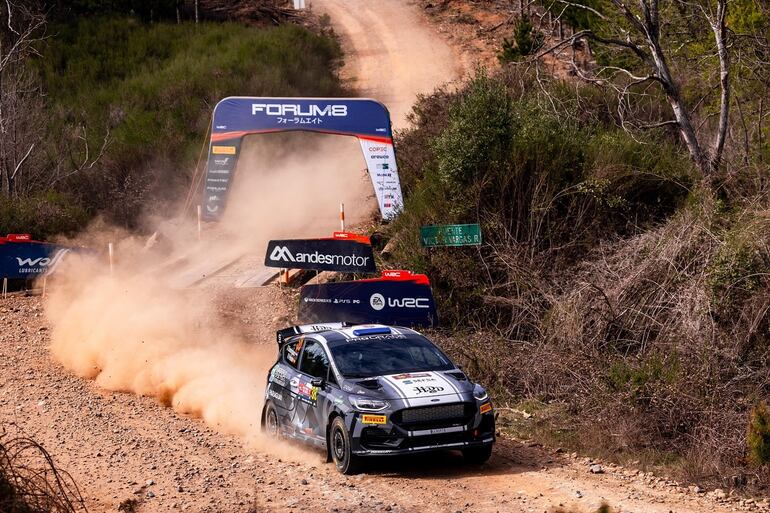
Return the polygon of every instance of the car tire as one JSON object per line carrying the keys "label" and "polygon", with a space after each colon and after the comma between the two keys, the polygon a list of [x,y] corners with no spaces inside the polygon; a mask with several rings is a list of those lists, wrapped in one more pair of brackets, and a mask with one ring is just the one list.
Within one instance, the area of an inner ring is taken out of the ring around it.
{"label": "car tire", "polygon": [[351,453],[350,437],[344,422],[343,418],[338,416],[334,418],[329,433],[328,445],[332,460],[339,472],[346,475],[350,475],[358,473],[362,469],[361,458]]}
{"label": "car tire", "polygon": [[267,402],[265,409],[265,416],[263,426],[263,432],[269,436],[277,438],[280,436],[280,426],[277,411],[272,402]]}
{"label": "car tire", "polygon": [[485,446],[466,449],[461,451],[466,462],[470,464],[479,465],[484,463],[488,461],[491,456],[492,452],[492,445],[485,445]]}

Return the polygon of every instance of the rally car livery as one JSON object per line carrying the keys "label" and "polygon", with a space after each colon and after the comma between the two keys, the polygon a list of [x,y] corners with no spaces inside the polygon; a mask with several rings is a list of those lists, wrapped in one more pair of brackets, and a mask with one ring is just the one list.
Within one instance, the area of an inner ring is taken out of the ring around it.
{"label": "rally car livery", "polygon": [[359,472],[364,457],[452,449],[460,449],[469,462],[482,463],[490,457],[495,437],[495,426],[493,408],[485,390],[472,382],[434,344],[412,329],[379,325],[346,326],[339,324],[291,327],[278,332],[279,358],[269,373],[262,416],[262,426],[271,436],[285,436],[325,448],[329,458],[343,474]]}

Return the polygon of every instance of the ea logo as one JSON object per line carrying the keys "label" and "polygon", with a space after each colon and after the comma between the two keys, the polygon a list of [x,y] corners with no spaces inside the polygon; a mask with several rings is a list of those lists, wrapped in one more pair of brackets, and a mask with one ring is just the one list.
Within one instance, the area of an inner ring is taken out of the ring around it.
{"label": "ea logo", "polygon": [[385,306],[385,299],[383,295],[378,293],[374,293],[370,298],[370,305],[373,309],[378,311],[383,309]]}

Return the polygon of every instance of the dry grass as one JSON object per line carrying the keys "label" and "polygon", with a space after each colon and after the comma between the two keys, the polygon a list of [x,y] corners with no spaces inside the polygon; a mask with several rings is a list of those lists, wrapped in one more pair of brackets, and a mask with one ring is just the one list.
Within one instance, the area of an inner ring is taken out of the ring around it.
{"label": "dry grass", "polygon": [[494,388],[499,403],[524,404],[534,419],[514,425],[516,432],[619,461],[637,460],[666,465],[683,479],[723,486],[747,484],[762,488],[768,482],[765,470],[751,466],[746,459],[746,432],[751,409],[770,389],[770,333],[767,316],[770,305],[769,255],[766,213],[761,207],[732,216],[718,211],[710,201],[683,209],[661,226],[626,239],[602,243],[574,265],[546,274],[536,258],[528,264],[519,245],[497,250],[496,258],[509,268],[509,283],[520,285],[501,292],[516,312],[510,324],[477,326],[473,334],[447,338],[444,343],[471,374]]}
{"label": "dry grass", "polygon": [[4,429],[0,435],[0,510],[4,513],[65,513],[88,512],[75,482],[67,472],[57,468],[48,452],[39,444],[30,438],[24,437],[9,438]]}

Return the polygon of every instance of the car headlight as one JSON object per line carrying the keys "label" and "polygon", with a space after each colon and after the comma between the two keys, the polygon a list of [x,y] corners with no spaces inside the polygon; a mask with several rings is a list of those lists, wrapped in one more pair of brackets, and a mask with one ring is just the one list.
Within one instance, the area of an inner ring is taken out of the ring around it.
{"label": "car headlight", "polygon": [[358,410],[365,411],[380,411],[389,407],[389,403],[387,401],[361,396],[351,396],[350,399],[351,404]]}
{"label": "car headlight", "polygon": [[477,384],[475,385],[474,386],[473,393],[473,397],[478,401],[483,401],[487,399],[488,399],[488,395],[485,389],[479,385]]}

